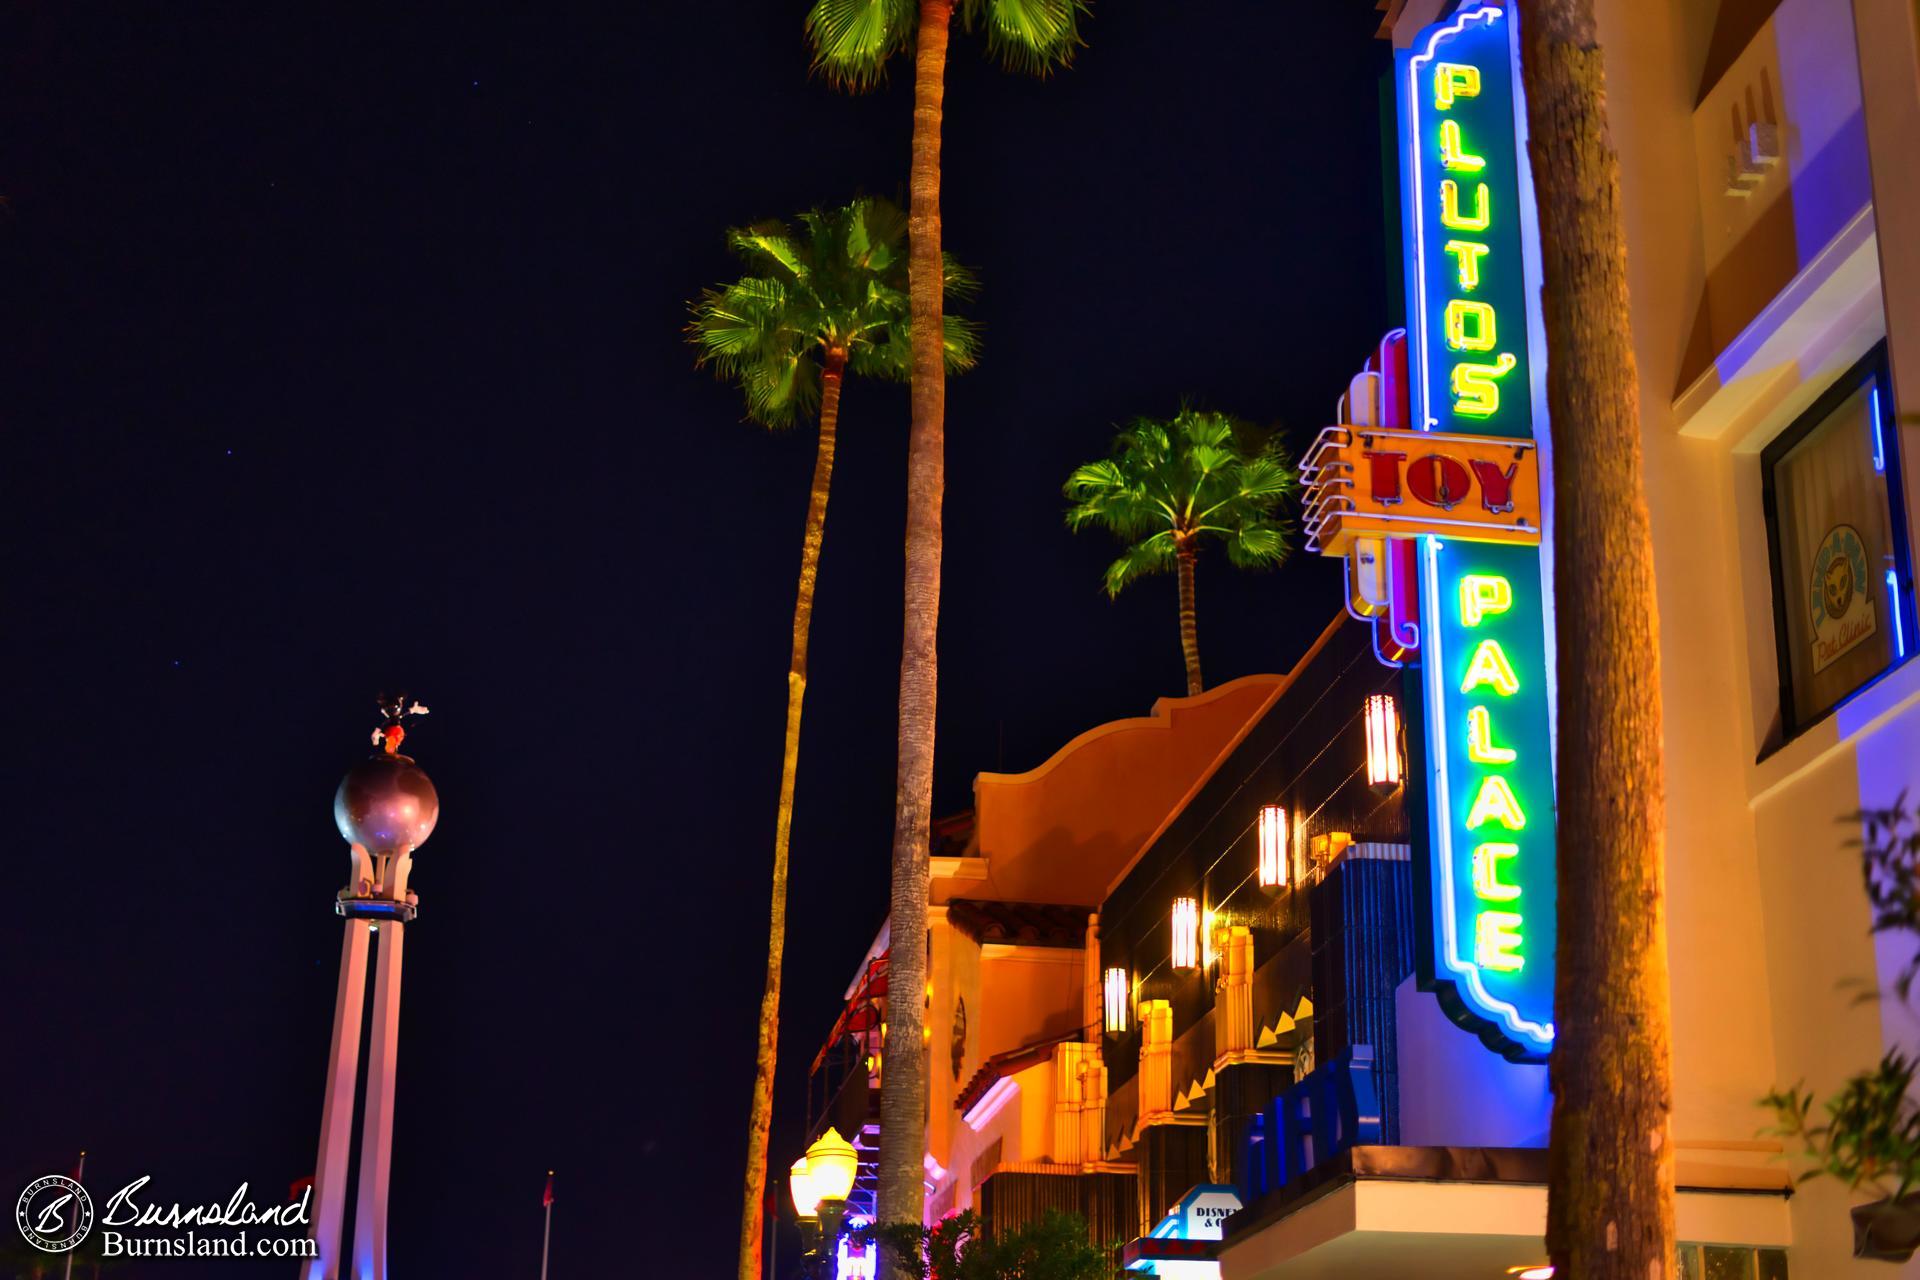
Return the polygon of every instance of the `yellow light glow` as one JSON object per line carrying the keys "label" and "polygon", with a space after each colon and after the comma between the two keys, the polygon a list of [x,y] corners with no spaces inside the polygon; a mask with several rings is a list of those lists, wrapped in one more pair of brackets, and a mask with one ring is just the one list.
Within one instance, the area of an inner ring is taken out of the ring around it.
{"label": "yellow light glow", "polygon": [[1441,181],[1441,224],[1449,229],[1468,231],[1486,231],[1490,225],[1490,189],[1486,182],[1475,183],[1474,210],[1471,215],[1463,215],[1459,208],[1459,186],[1452,178]]}
{"label": "yellow light glow", "polygon": [[1455,299],[1448,302],[1444,315],[1444,322],[1447,345],[1452,349],[1480,352],[1491,350],[1496,343],[1496,316],[1493,306],[1483,302]]}
{"label": "yellow light glow", "polygon": [[1519,932],[1525,921],[1519,913],[1486,910],[1478,915],[1475,927],[1476,961],[1484,969],[1501,972],[1516,972],[1524,967],[1524,959],[1517,952],[1524,943],[1524,936]]}
{"label": "yellow light glow", "polygon": [[1481,171],[1486,163],[1484,157],[1465,152],[1460,127],[1457,121],[1449,120],[1442,123],[1440,133],[1440,147],[1442,164],[1445,169],[1472,173]]}
{"label": "yellow light glow", "polygon": [[1524,830],[1526,823],[1525,816],[1514,793],[1504,777],[1495,773],[1483,778],[1465,823],[1467,830],[1475,830],[1489,822],[1497,823],[1512,831]]}
{"label": "yellow light glow", "polygon": [[797,1215],[807,1220],[815,1217],[820,1196],[810,1171],[808,1159],[804,1155],[790,1165],[789,1187]]}
{"label": "yellow light glow", "polygon": [[1500,695],[1510,697],[1518,691],[1519,683],[1499,641],[1489,638],[1481,641],[1474,652],[1461,687],[1462,694],[1471,693],[1483,685],[1491,685]]}
{"label": "yellow light glow", "polygon": [[1512,590],[1510,581],[1502,575],[1465,574],[1460,581],[1460,605],[1462,625],[1469,628],[1477,627],[1485,617],[1506,612],[1512,606]]}
{"label": "yellow light glow", "polygon": [[1203,968],[1210,969],[1216,961],[1216,953],[1214,948],[1215,914],[1210,908],[1202,912],[1200,935]]}
{"label": "yellow light glow", "polygon": [[1400,737],[1397,703],[1389,694],[1372,694],[1366,700],[1364,717],[1367,751],[1367,770],[1369,786],[1390,790],[1401,783]]}
{"label": "yellow light glow", "polygon": [[1462,290],[1470,292],[1478,287],[1480,280],[1480,259],[1490,252],[1489,246],[1475,242],[1460,240],[1448,240],[1443,246],[1443,252],[1453,257],[1456,263],[1458,283]]}
{"label": "yellow light glow", "polygon": [[1442,62],[1435,65],[1435,104],[1437,110],[1449,110],[1457,98],[1478,96],[1481,91],[1480,70],[1475,66]]}
{"label": "yellow light glow", "polygon": [[1477,846],[1473,853],[1473,885],[1476,896],[1489,901],[1509,901],[1519,898],[1522,893],[1521,887],[1502,880],[1500,876],[1500,865],[1503,861],[1518,856],[1519,846],[1511,843],[1484,843]]}
{"label": "yellow light glow", "polygon": [[809,1147],[804,1159],[808,1167],[812,1190],[821,1201],[845,1201],[850,1193],[857,1175],[858,1159],[856,1149],[831,1127]]}
{"label": "yellow light glow", "polygon": [[1198,962],[1198,943],[1199,913],[1197,901],[1189,896],[1173,900],[1171,915],[1171,932],[1170,963],[1175,970],[1194,969]]}
{"label": "yellow light glow", "polygon": [[1517,358],[1510,353],[1501,353],[1493,364],[1468,362],[1456,365],[1451,374],[1451,383],[1455,398],[1454,411],[1459,414],[1480,418],[1488,417],[1498,412],[1500,405],[1499,388],[1495,380],[1504,377],[1517,366]]}
{"label": "yellow light glow", "polygon": [[1258,833],[1258,881],[1263,888],[1275,889],[1285,886],[1288,880],[1288,819],[1285,807],[1277,804],[1261,806]]}
{"label": "yellow light glow", "polygon": [[1129,1007],[1129,984],[1127,972],[1124,968],[1112,967],[1105,970],[1103,982],[1103,1019],[1105,1031],[1111,1034],[1122,1034],[1127,1030]]}
{"label": "yellow light glow", "polygon": [[1467,752],[1470,761],[1481,764],[1509,764],[1517,758],[1515,749],[1498,746],[1493,739],[1490,712],[1486,706],[1475,706],[1468,710],[1467,737]]}

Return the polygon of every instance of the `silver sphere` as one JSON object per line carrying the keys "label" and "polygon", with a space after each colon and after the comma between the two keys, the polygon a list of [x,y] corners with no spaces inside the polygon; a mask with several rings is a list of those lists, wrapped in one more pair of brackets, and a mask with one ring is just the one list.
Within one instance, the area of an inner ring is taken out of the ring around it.
{"label": "silver sphere", "polygon": [[362,845],[373,855],[390,854],[409,847],[416,850],[427,841],[438,820],[438,795],[430,779],[410,758],[403,755],[377,755],[355,765],[343,778],[334,797],[334,814],[337,827],[344,840]]}

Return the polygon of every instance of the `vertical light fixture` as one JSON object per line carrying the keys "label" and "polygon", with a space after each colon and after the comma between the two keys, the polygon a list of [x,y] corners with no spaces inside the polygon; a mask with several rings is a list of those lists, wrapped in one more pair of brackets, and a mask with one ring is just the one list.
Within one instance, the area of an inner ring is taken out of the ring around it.
{"label": "vertical light fixture", "polygon": [[1104,1029],[1109,1034],[1124,1034],[1128,1026],[1129,1002],[1129,983],[1127,969],[1111,966],[1104,971],[1103,995]]}
{"label": "vertical light fixture", "polygon": [[1198,953],[1199,910],[1197,900],[1188,896],[1174,899],[1172,905],[1171,922],[1172,936],[1170,962],[1175,970],[1189,970],[1198,967]]}
{"label": "vertical light fixture", "polygon": [[1401,785],[1400,731],[1397,702],[1391,694],[1377,693],[1367,696],[1364,715],[1367,750],[1367,773],[1369,786],[1381,791],[1392,791]]}
{"label": "vertical light fixture", "polygon": [[1284,806],[1277,804],[1261,806],[1258,825],[1258,882],[1262,888],[1271,890],[1285,887],[1288,882],[1289,861],[1288,814]]}

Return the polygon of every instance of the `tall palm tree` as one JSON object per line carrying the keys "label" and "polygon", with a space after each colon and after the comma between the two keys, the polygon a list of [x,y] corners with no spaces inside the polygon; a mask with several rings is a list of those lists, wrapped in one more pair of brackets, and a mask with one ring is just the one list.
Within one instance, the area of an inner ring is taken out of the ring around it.
{"label": "tall palm tree", "polygon": [[[750,419],[780,429],[817,410],[818,436],[793,619],[784,746],[776,821],[767,974],[761,1009],[749,1138],[739,1263],[739,1280],[760,1280],[762,1221],[776,1057],[791,829],[811,616],[835,451],[842,384],[847,374],[897,381],[908,378],[912,348],[904,248],[906,222],[898,208],[881,200],[859,200],[841,209],[803,214],[798,233],[777,221],[729,231],[727,242],[751,272],[724,287],[707,290],[693,303],[688,335],[700,352],[699,362],[741,386]],[[977,354],[977,333],[970,321],[944,316],[944,368],[956,371],[971,367]],[[950,261],[944,271],[945,290],[958,297],[971,293],[973,279]]]}
{"label": "tall palm tree", "polygon": [[[940,190],[944,76],[951,23],[957,11],[964,27],[984,26],[989,52],[1007,66],[1040,74],[1068,62],[1079,42],[1078,25],[1086,0],[814,0],[805,21],[815,68],[841,87],[858,90],[875,84],[892,56],[914,46],[915,81],[910,173],[910,298],[914,334],[907,492],[903,644],[898,719],[898,756],[890,902],[890,989],[898,994],[921,991],[926,981],[925,945],[937,679],[936,643],[942,550],[941,505],[944,488],[944,382],[941,356],[932,343],[942,316]],[[876,1214],[881,1223],[920,1222],[924,1211],[923,1163],[927,1084],[926,1055],[908,1050],[891,1059],[882,1074],[882,1126]],[[924,1008],[916,999],[893,999],[884,1010],[888,1035],[894,1046],[919,1046],[923,1040]]]}
{"label": "tall palm tree", "polygon": [[1118,433],[1111,457],[1076,468],[1063,488],[1073,503],[1066,516],[1070,530],[1101,526],[1129,544],[1103,575],[1110,598],[1140,577],[1175,569],[1178,578],[1179,623],[1189,696],[1202,692],[1195,603],[1195,572],[1200,546],[1207,540],[1224,541],[1230,562],[1245,569],[1279,566],[1289,552],[1288,527],[1277,510],[1296,485],[1294,473],[1277,441],[1253,445],[1228,415],[1183,407],[1169,422],[1141,418]]}
{"label": "tall palm tree", "polygon": [[1607,122],[1603,63],[1590,0],[1529,0],[1521,6],[1522,62],[1542,248],[1548,410],[1554,427],[1556,604],[1560,741],[1580,746],[1558,754],[1558,951],[1547,1247],[1559,1275],[1594,1280],[1668,1274],[1674,1255],[1672,1096],[1663,834],[1662,713],[1653,557],[1643,480],[1637,378],[1630,325],[1618,163]]}

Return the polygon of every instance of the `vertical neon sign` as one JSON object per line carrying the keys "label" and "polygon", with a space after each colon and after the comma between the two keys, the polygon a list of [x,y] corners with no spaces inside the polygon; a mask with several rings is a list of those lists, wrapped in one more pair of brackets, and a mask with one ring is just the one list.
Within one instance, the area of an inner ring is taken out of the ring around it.
{"label": "vertical neon sign", "polygon": [[[1551,716],[1539,548],[1424,535],[1418,538],[1424,633],[1421,660],[1429,764],[1427,858],[1419,865],[1427,909],[1420,918],[1419,970],[1423,987],[1436,992],[1449,1016],[1508,1058],[1540,1061],[1551,1047],[1556,925],[1555,825]],[[1410,378],[1415,425],[1424,430],[1532,439],[1535,435],[1516,120],[1508,12],[1476,5],[1421,33],[1397,61],[1399,103],[1405,146],[1402,180],[1408,251]]]}

